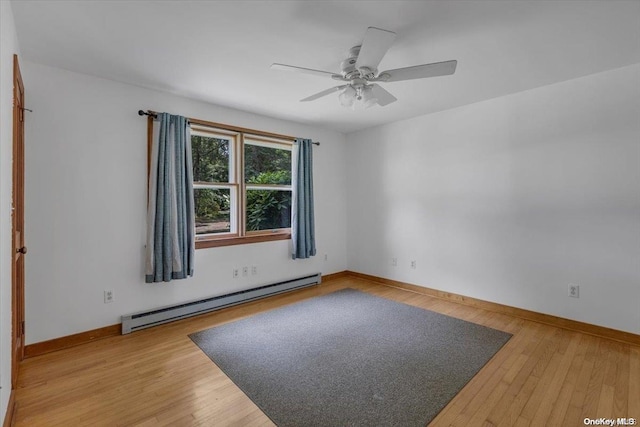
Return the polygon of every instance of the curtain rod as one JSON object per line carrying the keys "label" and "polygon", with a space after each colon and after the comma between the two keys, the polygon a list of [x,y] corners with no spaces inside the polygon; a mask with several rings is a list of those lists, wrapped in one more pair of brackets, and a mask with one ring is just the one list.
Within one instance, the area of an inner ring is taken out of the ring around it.
{"label": "curtain rod", "polygon": [[[216,123],[201,120],[193,119],[188,119],[189,123],[205,125],[216,127],[223,129],[228,130],[243,132],[253,134],[261,136],[266,136],[290,140],[294,140],[297,138],[289,136],[271,133],[250,129]],[[145,115],[157,119],[157,112],[150,110],[145,111],[143,110],[138,110],[138,115],[143,116]],[[313,145],[320,145],[320,142],[312,142]]]}

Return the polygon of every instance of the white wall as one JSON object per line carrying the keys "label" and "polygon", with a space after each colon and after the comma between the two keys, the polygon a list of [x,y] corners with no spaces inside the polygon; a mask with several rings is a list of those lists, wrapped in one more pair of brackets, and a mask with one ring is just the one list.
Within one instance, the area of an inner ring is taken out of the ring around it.
{"label": "white wall", "polygon": [[[30,249],[26,275],[27,344],[117,323],[121,314],[229,292],[316,271],[326,274],[349,269],[627,331],[640,333],[640,222],[640,100],[640,66],[632,66],[347,135],[301,124],[273,119],[41,65],[24,62],[27,103],[34,110],[26,124],[26,240]],[[315,151],[318,257],[304,261],[289,260],[289,241],[197,250],[195,278],[155,285],[143,284],[143,257],[146,186],[146,121],[135,113],[142,107],[323,141]],[[232,268],[257,264],[260,274],[256,277],[232,279]],[[568,282],[581,285],[581,298],[572,300],[566,296]],[[116,302],[103,304],[103,290],[113,289]],[[417,270],[409,269],[409,260],[417,260]],[[391,257],[398,257],[399,267],[391,267]]]}
{"label": "white wall", "polygon": [[[346,270],[346,239],[345,136],[339,133],[215,106],[176,96],[32,63],[24,62],[23,73],[26,83],[26,104],[34,110],[26,124],[26,236],[29,252],[26,269],[26,340],[28,344],[118,323],[122,314],[218,295],[309,273],[321,272],[325,274]],[[318,256],[308,260],[291,261],[290,241],[284,241],[197,250],[195,277],[166,284],[144,284],[144,258],[146,195],[146,119],[137,115],[137,109],[151,109],[272,132],[310,138],[322,144],[314,149],[314,163]],[[232,279],[232,268],[258,266],[258,276]],[[115,301],[109,304],[102,303],[105,289],[113,289]]]}
{"label": "white wall", "polygon": [[18,42],[14,25],[13,13],[9,2],[0,0],[0,388],[0,422],[4,420],[11,389],[11,283],[11,259],[12,255],[11,224],[12,166],[13,104],[13,54],[19,54]]}
{"label": "white wall", "polygon": [[[351,270],[640,334],[640,64],[626,67],[347,135],[348,155],[348,266]],[[580,284],[580,299],[567,298],[568,283]],[[411,259],[418,261],[415,271],[409,267]],[[391,258],[398,257],[398,267],[391,266]]]}

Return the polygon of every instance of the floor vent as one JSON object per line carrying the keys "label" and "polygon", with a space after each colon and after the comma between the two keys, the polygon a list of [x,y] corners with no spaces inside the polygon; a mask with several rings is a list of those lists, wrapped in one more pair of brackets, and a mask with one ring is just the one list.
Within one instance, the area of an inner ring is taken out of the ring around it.
{"label": "floor vent", "polygon": [[321,283],[321,273],[298,278],[246,290],[177,305],[122,316],[122,334],[127,334],[138,330],[205,313],[238,304],[297,289]]}

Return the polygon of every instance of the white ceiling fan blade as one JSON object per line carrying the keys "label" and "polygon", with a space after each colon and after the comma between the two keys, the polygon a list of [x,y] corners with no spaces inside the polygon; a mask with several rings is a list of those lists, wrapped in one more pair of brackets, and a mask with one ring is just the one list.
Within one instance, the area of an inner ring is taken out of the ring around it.
{"label": "white ceiling fan blade", "polygon": [[299,102],[303,102],[312,101],[318,99],[325,96],[343,89],[349,85],[340,85],[342,86],[337,86],[320,92],[303,99]]}
{"label": "white ceiling fan blade", "polygon": [[448,75],[454,74],[458,62],[455,60],[448,61],[407,67],[385,71],[380,73],[378,79],[385,82],[391,82],[425,78]]}
{"label": "white ceiling fan blade", "polygon": [[385,106],[398,100],[390,93],[377,84],[371,84],[373,96],[377,99],[377,103],[381,106]]}
{"label": "white ceiling fan blade", "polygon": [[331,72],[301,67],[288,65],[285,64],[273,63],[270,68],[272,69],[279,70],[290,71],[308,74],[314,75],[331,77],[335,75],[342,77],[341,75]]}
{"label": "white ceiling fan blade", "polygon": [[371,70],[376,70],[378,65],[394,41],[396,36],[396,33],[374,27],[368,27],[362,44],[360,50],[355,66],[358,69],[365,66]]}

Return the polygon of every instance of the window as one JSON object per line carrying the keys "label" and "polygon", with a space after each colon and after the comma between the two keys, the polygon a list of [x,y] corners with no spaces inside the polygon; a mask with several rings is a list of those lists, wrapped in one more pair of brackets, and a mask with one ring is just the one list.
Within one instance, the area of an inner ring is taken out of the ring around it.
{"label": "window", "polygon": [[244,179],[246,199],[246,226],[247,232],[261,232],[265,230],[274,230],[291,229],[291,145],[250,138],[245,138],[244,145]]}
{"label": "window", "polygon": [[291,183],[291,141],[251,135],[240,132],[233,132],[192,124],[191,133],[193,168],[196,236],[196,248],[285,239],[290,238],[292,188]]}

